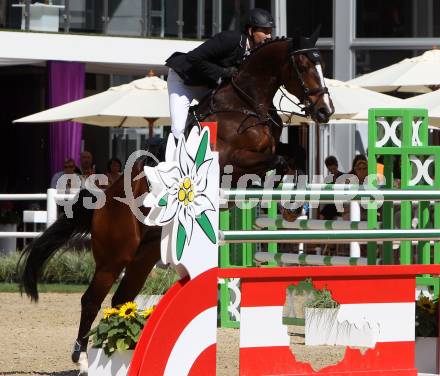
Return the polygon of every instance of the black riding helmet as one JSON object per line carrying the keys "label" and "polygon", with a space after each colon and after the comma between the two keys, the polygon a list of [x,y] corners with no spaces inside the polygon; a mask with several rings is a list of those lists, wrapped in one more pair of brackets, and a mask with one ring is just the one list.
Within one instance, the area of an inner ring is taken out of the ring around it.
{"label": "black riding helmet", "polygon": [[253,8],[255,9],[250,10],[247,16],[245,26],[246,28],[253,27],[269,28],[273,28],[275,27],[275,23],[273,18],[271,14],[267,11],[263,9],[257,8]]}

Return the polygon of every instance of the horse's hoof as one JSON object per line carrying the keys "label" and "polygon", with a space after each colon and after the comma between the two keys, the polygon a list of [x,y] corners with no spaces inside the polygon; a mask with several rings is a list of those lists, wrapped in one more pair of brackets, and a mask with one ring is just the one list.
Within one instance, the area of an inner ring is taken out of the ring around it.
{"label": "horse's hoof", "polygon": [[74,363],[78,363],[79,361],[80,356],[81,352],[79,351],[73,351],[71,355],[72,362]]}
{"label": "horse's hoof", "polygon": [[73,348],[73,353],[72,351],[71,358],[73,363],[78,363],[80,358],[81,352],[85,351],[82,348],[81,344],[77,341],[75,341]]}

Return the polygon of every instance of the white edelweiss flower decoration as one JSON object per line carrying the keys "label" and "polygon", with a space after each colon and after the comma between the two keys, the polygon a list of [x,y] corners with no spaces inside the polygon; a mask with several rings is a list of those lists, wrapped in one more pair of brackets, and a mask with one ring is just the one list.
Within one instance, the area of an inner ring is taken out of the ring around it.
{"label": "white edelweiss flower decoration", "polygon": [[[205,159],[206,151],[209,146],[209,132],[206,130],[201,132],[199,146],[194,160],[187,151],[185,138],[181,137],[175,150],[175,161],[168,161],[161,163],[153,170],[157,173],[156,177],[152,176],[151,183],[156,179],[156,186],[152,191],[155,203],[151,206],[153,198],[147,196],[144,204],[153,207],[146,219],[146,224],[153,223],[160,226],[165,226],[174,220],[174,226],[177,226],[176,251],[177,261],[181,258],[185,244],[189,244],[193,233],[194,222],[197,222],[210,241],[216,244],[216,236],[211,223],[205,212],[215,209],[213,203],[205,193],[207,186],[207,178],[212,159]],[[161,182],[162,190],[158,194],[157,179]],[[151,168],[146,172],[147,178],[153,173]],[[171,154],[167,152],[167,160]]]}

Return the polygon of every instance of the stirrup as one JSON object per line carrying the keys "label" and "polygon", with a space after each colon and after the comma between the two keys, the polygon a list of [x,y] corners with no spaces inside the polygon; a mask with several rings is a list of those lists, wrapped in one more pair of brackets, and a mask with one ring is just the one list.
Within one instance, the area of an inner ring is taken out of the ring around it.
{"label": "stirrup", "polygon": [[[187,120],[185,124],[185,128],[183,133],[186,139],[189,136],[190,132],[193,127],[197,127],[200,133],[202,129],[199,118],[198,117],[196,111],[197,107],[195,106],[191,106],[188,112]],[[189,121],[190,118],[192,118],[192,121]]]}

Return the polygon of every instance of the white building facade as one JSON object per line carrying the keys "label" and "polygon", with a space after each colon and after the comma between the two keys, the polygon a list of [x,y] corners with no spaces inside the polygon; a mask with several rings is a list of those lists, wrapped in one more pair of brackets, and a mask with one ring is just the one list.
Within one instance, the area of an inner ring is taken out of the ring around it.
{"label": "white building facade", "polygon": [[[253,7],[260,7],[271,11],[276,21],[276,35],[291,35],[298,28],[306,35],[311,33],[317,25],[322,24],[321,38],[318,43],[326,65],[326,76],[342,80],[346,80],[421,53],[438,44],[440,33],[440,2],[433,0],[315,0],[302,1],[290,0],[105,0],[96,1],[76,0],[48,0],[44,1],[18,0],[0,0],[0,83],[4,90],[0,101],[4,105],[0,119],[3,128],[0,143],[0,160],[14,154],[24,142],[28,155],[14,158],[7,182],[0,183],[0,192],[16,191],[28,181],[36,191],[41,191],[47,179],[43,172],[47,167],[47,138],[45,126],[12,126],[11,120],[47,108],[46,93],[47,80],[46,69],[48,61],[84,63],[86,75],[85,95],[89,95],[145,75],[151,69],[166,78],[165,59],[176,51],[188,51],[199,45],[201,41],[222,30],[241,29],[244,14]],[[366,126],[350,124],[315,127],[291,127],[288,138],[310,150],[319,145],[315,155],[309,154],[308,170],[312,173],[324,172],[323,160],[328,155],[336,155],[340,161],[342,170],[349,171],[351,158],[357,153],[365,153]],[[84,126],[84,148],[94,151],[97,163],[103,170],[108,157],[117,156],[123,159],[133,150],[142,146],[147,134],[146,130],[115,130]],[[46,160],[28,172],[25,165],[40,151]]]}

